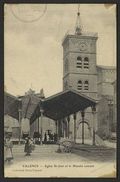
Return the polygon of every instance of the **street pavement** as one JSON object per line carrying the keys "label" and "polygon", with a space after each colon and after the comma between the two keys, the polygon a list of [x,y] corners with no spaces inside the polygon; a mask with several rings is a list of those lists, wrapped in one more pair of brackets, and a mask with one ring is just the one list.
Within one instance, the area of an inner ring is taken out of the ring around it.
{"label": "street pavement", "polygon": [[[53,177],[56,173],[57,176],[62,176],[64,173],[64,176],[77,177],[86,175],[89,176],[93,175],[94,176],[103,174],[100,172],[103,166],[108,168],[108,167],[112,166],[112,168],[115,168],[115,150],[113,149],[102,150],[94,148],[94,150],[88,147],[85,149],[81,144],[81,148],[72,150],[72,152],[70,153],[64,153],[66,152],[59,153],[57,152],[58,148],[58,145],[36,145],[35,149],[32,153],[31,156],[25,156],[24,149],[24,145],[14,145],[13,150],[13,154],[14,158],[13,162],[10,163],[12,164],[5,163],[5,176],[9,176],[11,177],[15,176],[26,177],[32,176],[30,177],[42,177],[52,175]],[[73,165],[69,169],[65,170],[65,165]],[[89,166],[86,173],[84,168],[86,167],[85,165]],[[111,170],[110,169],[106,169],[106,172]],[[28,170],[28,168],[31,168],[31,172]],[[74,172],[73,174],[73,169],[77,169]],[[39,173],[35,173],[38,169]],[[77,172],[78,168],[79,170],[77,174]],[[95,170],[97,170],[96,174]],[[53,173],[55,170],[55,174]],[[60,167],[61,164],[61,168]]]}
{"label": "street pavement", "polygon": [[[87,159],[81,156],[81,157],[78,156],[73,153],[59,153],[57,152],[58,148],[58,145],[35,145],[35,149],[32,153],[31,156],[25,156],[24,149],[24,145],[17,145],[13,147],[13,149],[14,163],[15,163],[19,161],[29,161],[34,159],[35,160],[39,160],[37,159],[42,160],[40,159],[45,160],[51,160],[51,161],[55,160],[59,160],[64,161],[64,160],[73,161],[87,161]],[[61,148],[62,150],[62,147]]]}

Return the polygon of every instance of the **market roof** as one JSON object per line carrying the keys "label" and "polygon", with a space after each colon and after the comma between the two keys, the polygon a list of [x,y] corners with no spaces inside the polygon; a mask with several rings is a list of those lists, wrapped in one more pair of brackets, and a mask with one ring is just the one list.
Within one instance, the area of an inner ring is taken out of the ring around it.
{"label": "market roof", "polygon": [[35,95],[27,95],[23,97],[22,100],[22,117],[25,118],[31,119],[32,116],[37,106],[38,107],[39,107],[40,99]]}
{"label": "market roof", "polygon": [[[21,98],[22,102],[22,117],[30,119],[31,123],[40,116],[40,108],[42,105],[42,107],[44,111],[44,116],[48,117],[54,120],[58,120],[68,116],[79,111],[86,109],[86,108],[91,106],[95,106],[97,102],[93,99],[74,90],[67,90],[56,94],[47,98],[42,99],[42,100],[35,95],[34,94],[30,95],[26,95]],[[5,94],[5,106],[7,106],[5,112],[7,114],[8,114],[13,117],[18,119],[19,100],[15,97],[10,95],[11,94]]]}
{"label": "market roof", "polygon": [[22,118],[26,118],[31,119],[31,117],[34,112],[36,108],[39,104],[40,100],[40,98],[33,94],[29,95],[26,95],[18,98],[10,94],[5,92],[4,97],[4,114],[7,114],[14,118],[18,120],[19,116],[19,109],[21,109],[22,114]]}
{"label": "market roof", "polygon": [[6,92],[5,91],[4,98],[4,114],[6,115],[7,114],[12,117],[16,119],[18,119],[19,116],[18,112],[19,102],[18,98]]}
{"label": "market roof", "polygon": [[43,107],[45,111],[45,115],[50,118],[56,120],[63,118],[69,115],[77,112],[86,108],[90,106],[95,106],[96,102],[96,101],[80,93],[73,90],[66,90],[68,91],[61,92],[48,98],[44,100],[43,105]]}
{"label": "market roof", "polygon": [[[45,100],[41,102],[44,112],[44,116],[48,117],[54,120],[58,120],[68,116],[71,114],[75,113],[82,110],[86,109],[86,108],[91,106],[95,106],[97,102],[93,99],[74,90],[67,90],[54,95],[44,99]],[[37,108],[36,111],[36,116],[34,114],[32,120],[34,120],[36,119],[34,118],[39,115],[39,112]]]}

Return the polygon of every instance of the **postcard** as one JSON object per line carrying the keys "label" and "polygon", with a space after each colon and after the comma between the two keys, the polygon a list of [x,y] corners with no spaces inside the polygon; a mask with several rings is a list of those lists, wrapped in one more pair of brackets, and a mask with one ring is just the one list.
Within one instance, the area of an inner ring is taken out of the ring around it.
{"label": "postcard", "polygon": [[37,178],[48,177],[88,178],[93,177],[97,178],[108,177],[116,178],[116,145],[117,141],[116,132],[117,119],[116,102],[116,83],[117,85],[116,71],[116,4],[33,4],[21,4],[6,4],[4,6],[4,71],[5,75],[4,96],[4,177],[10,178],[33,177]]}

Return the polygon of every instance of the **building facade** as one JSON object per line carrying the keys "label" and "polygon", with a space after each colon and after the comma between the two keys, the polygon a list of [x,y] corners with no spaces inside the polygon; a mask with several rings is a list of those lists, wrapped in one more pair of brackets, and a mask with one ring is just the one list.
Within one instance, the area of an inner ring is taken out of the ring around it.
{"label": "building facade", "polygon": [[[97,91],[97,79],[96,58],[96,46],[97,40],[98,38],[96,33],[92,33],[88,34],[76,32],[75,34],[67,35],[65,37],[62,44],[63,48],[63,90],[72,89],[83,94],[87,95],[87,96],[96,100],[98,99],[97,96],[98,96]],[[91,108],[87,108],[85,112],[85,138],[90,138],[91,136],[91,130],[93,126],[92,121],[93,123],[93,117],[92,110]],[[77,138],[81,138],[81,117],[81,113],[77,112]],[[95,127],[97,130],[97,114],[95,120]],[[71,132],[73,131],[71,127]]]}
{"label": "building facade", "polygon": [[4,117],[4,135],[5,137],[7,133],[8,133],[12,134],[12,137],[18,139],[19,139],[19,132],[20,134],[19,124],[18,120],[6,114]]}
{"label": "building facade", "polygon": [[116,68],[112,66],[97,66],[97,81],[98,93],[98,97],[101,98],[103,96],[113,96],[114,94],[114,87],[112,83],[116,80]]}
{"label": "building facade", "polygon": [[92,36],[82,34],[80,35],[77,34],[73,35],[67,35],[64,40],[62,44],[63,46],[63,90],[65,90],[71,88],[77,91],[85,94],[92,98],[97,99],[97,80],[96,61],[96,46],[97,36],[91,35]]}
{"label": "building facade", "polygon": [[116,69],[115,67],[107,66],[97,66],[98,78],[97,84],[98,88],[98,96],[99,100],[98,109],[98,132],[101,137],[106,138],[111,138],[114,132],[115,133],[116,131],[116,103],[116,94],[115,83],[114,85],[116,78]]}
{"label": "building facade", "polygon": [[[108,137],[110,136],[112,131],[112,127],[116,121],[114,121],[115,115],[113,119],[114,112],[113,105],[113,103],[114,87],[112,83],[116,80],[116,68],[112,66],[99,66],[97,65],[96,54],[97,56],[96,47],[98,37],[96,33],[85,33],[81,31],[80,27],[77,27],[77,32],[76,30],[74,34],[69,34],[65,36],[63,42],[62,41],[63,51],[63,90],[71,89],[76,90],[76,91],[86,95],[98,101],[95,120],[95,130],[97,135],[97,132],[101,138],[105,135]],[[85,138],[90,138],[91,136],[91,130],[93,127],[93,117],[91,108],[87,108],[85,112],[86,112],[85,119],[86,124],[85,127]],[[81,139],[81,128],[80,124],[81,118],[81,114],[77,112],[77,137]],[[103,129],[105,134],[104,134],[100,134]],[[71,122],[71,126],[72,128],[72,124]]]}

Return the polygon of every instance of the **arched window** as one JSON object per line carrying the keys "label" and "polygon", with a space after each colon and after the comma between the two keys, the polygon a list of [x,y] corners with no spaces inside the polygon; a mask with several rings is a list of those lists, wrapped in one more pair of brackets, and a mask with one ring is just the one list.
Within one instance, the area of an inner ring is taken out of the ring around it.
{"label": "arched window", "polygon": [[84,90],[88,90],[89,88],[89,84],[87,80],[84,82]]}
{"label": "arched window", "polygon": [[77,88],[78,90],[82,90],[82,81],[80,79],[77,84]]}
{"label": "arched window", "polygon": [[90,58],[86,57],[84,59],[84,68],[89,69],[89,59]]}
{"label": "arched window", "polygon": [[79,55],[77,58],[77,63],[76,67],[78,68],[82,68],[82,59]]}

